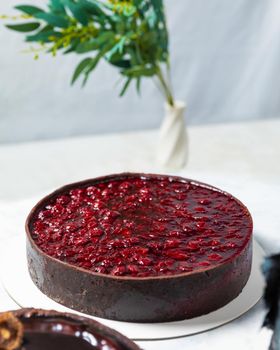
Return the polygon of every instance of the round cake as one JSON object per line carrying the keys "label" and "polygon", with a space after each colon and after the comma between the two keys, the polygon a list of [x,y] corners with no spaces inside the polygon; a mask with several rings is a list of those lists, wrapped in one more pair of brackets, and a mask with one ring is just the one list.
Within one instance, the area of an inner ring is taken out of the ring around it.
{"label": "round cake", "polygon": [[130,350],[140,350],[137,345],[119,333],[95,321],[79,316],[67,313],[62,313],[38,309],[23,309],[15,311],[0,313],[0,349],[35,350]]}
{"label": "round cake", "polygon": [[136,322],[161,322],[179,320],[200,316],[222,307],[240,294],[250,275],[252,256],[252,218],[247,208],[238,200],[231,195],[214,187],[195,181],[179,177],[161,175],[125,173],[92,179],[66,186],[58,190],[41,200],[30,213],[26,223],[27,239],[27,255],[29,271],[32,279],[41,291],[54,300],[72,309],[95,316],[118,320]]}

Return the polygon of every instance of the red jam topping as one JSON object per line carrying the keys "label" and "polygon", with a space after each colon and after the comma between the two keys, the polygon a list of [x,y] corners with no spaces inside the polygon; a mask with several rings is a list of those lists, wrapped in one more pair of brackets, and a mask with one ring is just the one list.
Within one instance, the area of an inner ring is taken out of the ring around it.
{"label": "red jam topping", "polygon": [[231,196],[215,189],[185,180],[171,177],[158,178],[137,176],[103,181],[98,183],[68,190],[51,199],[48,204],[37,212],[32,227],[32,237],[40,249],[48,255],[65,262],[98,273],[119,276],[142,277],[179,274],[208,268],[227,261],[242,250],[251,237],[252,225],[250,214],[244,206]]}

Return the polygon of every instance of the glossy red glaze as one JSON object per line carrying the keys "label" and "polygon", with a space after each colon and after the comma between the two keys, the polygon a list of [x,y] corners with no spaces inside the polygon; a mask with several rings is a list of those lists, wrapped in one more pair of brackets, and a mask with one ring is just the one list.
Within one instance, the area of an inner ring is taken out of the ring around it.
{"label": "glossy red glaze", "polygon": [[136,174],[128,177],[104,178],[104,180],[96,183],[84,183],[75,188],[68,188],[52,197],[35,213],[31,228],[31,234],[35,243],[45,254],[64,262],[97,273],[119,276],[137,277],[137,278],[173,275],[209,269],[227,262],[242,251],[251,238],[252,222],[249,212],[240,202],[230,195],[212,187],[185,179],[173,177],[155,177]]}

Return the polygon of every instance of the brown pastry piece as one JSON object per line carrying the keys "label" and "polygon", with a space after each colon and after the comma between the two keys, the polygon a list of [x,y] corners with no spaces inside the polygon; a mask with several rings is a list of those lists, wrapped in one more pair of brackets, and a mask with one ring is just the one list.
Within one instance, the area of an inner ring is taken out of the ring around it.
{"label": "brown pastry piece", "polygon": [[7,313],[0,314],[0,350],[15,350],[21,345],[23,337],[23,326],[19,320],[10,312],[5,312]]}

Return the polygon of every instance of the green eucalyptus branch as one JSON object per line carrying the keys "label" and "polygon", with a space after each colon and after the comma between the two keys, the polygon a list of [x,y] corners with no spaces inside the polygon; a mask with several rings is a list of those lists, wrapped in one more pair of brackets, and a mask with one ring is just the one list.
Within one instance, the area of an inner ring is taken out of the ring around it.
{"label": "green eucalyptus branch", "polygon": [[47,10],[29,5],[20,5],[15,8],[21,12],[24,23],[6,25],[9,29],[25,33],[26,42],[36,43],[45,48],[43,52],[50,53],[55,56],[59,50],[64,54],[75,53],[87,56],[77,65],[72,78],[72,84],[83,76],[83,86],[102,59],[116,68],[125,80],[120,95],[124,95],[133,80],[135,81],[137,90],[139,93],[142,79],[152,77],[158,79],[162,91],[168,103],[173,105],[174,101],[169,81],[164,75],[161,67],[165,65],[168,72],[169,69],[169,56],[168,33],[164,11],[163,0],[49,0]]}

